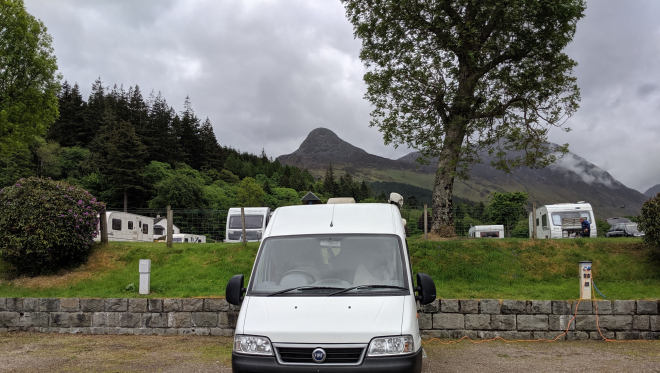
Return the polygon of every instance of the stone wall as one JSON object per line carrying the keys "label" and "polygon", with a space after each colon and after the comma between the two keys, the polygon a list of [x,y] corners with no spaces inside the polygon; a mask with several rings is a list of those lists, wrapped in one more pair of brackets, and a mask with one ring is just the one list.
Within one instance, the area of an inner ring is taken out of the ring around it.
{"label": "stone wall", "polygon": [[[635,301],[627,300],[605,301],[580,301],[576,317],[568,328],[568,323],[575,317],[577,301],[530,301],[483,299],[452,300],[442,299],[421,307],[419,311],[419,324],[423,338],[459,338],[466,336],[474,339],[500,337],[507,339],[554,339],[561,334],[560,340],[601,339],[597,324],[605,337],[612,339],[660,339],[660,321],[658,301]],[[232,336],[240,308],[228,304],[225,299],[152,299],[136,298],[122,299],[50,298],[0,298],[0,332],[23,331],[95,334],[218,335]]]}
{"label": "stone wall", "polygon": [[238,314],[238,309],[228,304],[225,299],[162,299],[126,298],[112,299],[59,298],[0,298],[0,332],[19,331],[101,334],[189,335],[222,335],[229,336],[233,334]]}
{"label": "stone wall", "polygon": [[[483,299],[456,300],[442,299],[419,308],[419,324],[423,338],[459,338],[467,336],[473,339],[487,339],[498,337],[510,340],[523,339],[554,339],[561,335],[558,339],[565,340],[602,339],[597,327],[607,339],[660,339],[660,316],[658,316],[658,301],[631,300],[599,301],[574,301],[530,301]],[[568,325],[575,315],[575,320]]]}

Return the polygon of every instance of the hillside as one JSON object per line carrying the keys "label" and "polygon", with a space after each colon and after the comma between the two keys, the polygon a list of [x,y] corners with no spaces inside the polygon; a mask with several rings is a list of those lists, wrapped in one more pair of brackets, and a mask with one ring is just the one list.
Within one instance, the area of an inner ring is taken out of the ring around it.
{"label": "hillside", "polygon": [[[484,201],[493,191],[505,191],[526,190],[530,195],[530,200],[540,205],[577,201],[582,200],[590,202],[594,207],[597,217],[602,218],[625,215],[637,215],[647,197],[616,180],[607,172],[574,153],[570,153],[557,163],[543,169],[518,168],[508,174],[490,167],[490,160],[487,154],[481,154],[484,162],[473,167],[470,172],[470,178],[465,181],[457,180],[454,187],[455,196],[474,201]],[[372,182],[377,181],[400,182],[431,190],[433,186],[436,160],[431,160],[429,165],[421,166],[415,161],[420,155],[414,152],[395,160],[373,155],[341,139],[333,131],[320,127],[311,132],[295,152],[277,158],[283,164],[291,164],[306,168],[316,176],[322,176],[330,161],[336,170],[350,172],[354,177]]]}
{"label": "hillside", "polygon": [[[639,239],[541,240],[534,241],[526,239],[434,241],[424,241],[418,236],[408,239],[413,272],[426,272],[435,280],[438,298],[574,299],[578,296],[577,273],[579,260],[592,260],[594,267],[594,278],[600,291],[611,299],[644,299],[660,297],[660,273],[657,262],[650,259],[648,251]],[[57,275],[12,279],[8,278],[7,267],[0,260],[0,298],[19,297],[47,298],[52,297],[114,298],[133,297],[164,298],[195,297],[224,297],[226,283],[235,273],[249,276],[257,253],[258,244],[250,243],[246,247],[240,244],[176,244],[168,250],[164,243],[148,243],[114,242],[107,245],[98,245],[86,264],[72,271],[64,271]],[[151,284],[152,295],[139,296],[136,289],[139,282],[138,261],[146,258],[152,260]],[[134,283],[134,288],[125,288]]]}
{"label": "hillside", "polygon": [[659,192],[660,194],[660,184],[658,184],[650,188],[646,191],[644,193],[645,196],[650,197],[648,198],[655,197]]}

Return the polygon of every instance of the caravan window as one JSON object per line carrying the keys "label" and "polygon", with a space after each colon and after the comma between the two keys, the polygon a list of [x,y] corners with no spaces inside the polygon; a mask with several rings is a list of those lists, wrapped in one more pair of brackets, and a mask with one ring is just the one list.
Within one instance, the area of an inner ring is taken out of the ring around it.
{"label": "caravan window", "polygon": [[143,234],[148,234],[148,224],[143,224],[142,226],[142,230]]}
{"label": "caravan window", "polygon": [[132,221],[128,221],[127,224],[127,226],[128,230],[132,230],[134,226],[133,227],[133,223]]}
{"label": "caravan window", "polygon": [[547,227],[548,226],[547,215],[548,214],[543,214],[541,218],[542,221],[542,225],[543,227]]}
{"label": "caravan window", "polygon": [[590,215],[588,211],[567,211],[563,212],[551,213],[554,226],[561,226],[562,219],[567,218],[573,218],[575,219],[584,218],[591,223]]}
{"label": "caravan window", "polygon": [[162,236],[164,233],[164,228],[161,226],[155,226],[154,229],[154,234],[160,236]]}
{"label": "caravan window", "polygon": [[536,218],[536,226],[539,226],[539,218]]}
{"label": "caravan window", "polygon": [[112,219],[112,229],[115,230],[121,230],[122,220],[120,219]]}
{"label": "caravan window", "polygon": [[189,239],[188,238],[184,238],[184,242],[189,242]]}
{"label": "caravan window", "polygon": [[[245,215],[245,229],[258,229],[262,228],[263,222],[263,216],[259,215]],[[239,215],[233,215],[235,216],[230,216],[229,227],[231,229],[242,229],[241,216]]]}
{"label": "caravan window", "polygon": [[182,242],[182,238],[173,238],[173,242]]}

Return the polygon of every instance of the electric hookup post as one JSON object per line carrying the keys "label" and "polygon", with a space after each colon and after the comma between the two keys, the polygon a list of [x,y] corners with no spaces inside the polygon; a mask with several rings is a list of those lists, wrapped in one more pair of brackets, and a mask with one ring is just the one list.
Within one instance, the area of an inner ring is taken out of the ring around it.
{"label": "electric hookup post", "polygon": [[592,273],[591,269],[592,263],[591,261],[579,261],[580,286],[580,299],[591,299],[592,295],[591,286],[593,286],[593,281],[591,273]]}
{"label": "electric hookup post", "polygon": [[151,260],[149,259],[139,259],[139,271],[140,275],[139,288],[139,294],[144,295],[148,295],[150,292],[150,282]]}

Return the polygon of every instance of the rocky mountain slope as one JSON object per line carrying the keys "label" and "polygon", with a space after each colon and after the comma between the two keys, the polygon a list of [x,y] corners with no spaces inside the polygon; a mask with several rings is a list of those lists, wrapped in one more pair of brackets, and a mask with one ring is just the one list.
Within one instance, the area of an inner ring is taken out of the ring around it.
{"label": "rocky mountain slope", "polygon": [[[490,167],[490,160],[486,153],[481,156],[485,162],[472,167],[469,180],[455,182],[454,190],[457,196],[474,201],[485,200],[491,192],[522,190],[529,192],[531,200],[540,205],[566,202],[587,201],[593,205],[597,216],[601,218],[626,215],[637,215],[643,202],[649,198],[637,191],[627,187],[615,179],[608,173],[574,153],[570,153],[557,163],[543,169],[518,168],[508,174]],[[321,177],[330,162],[337,171],[347,170],[355,177],[369,181],[395,181],[432,189],[437,160],[430,160],[430,165],[420,166],[416,161],[420,154],[414,152],[395,160],[373,155],[341,139],[333,131],[323,128],[312,130],[297,151],[277,158],[282,164],[293,164],[307,168],[316,175]]]}
{"label": "rocky mountain slope", "polygon": [[648,198],[655,197],[659,192],[660,194],[660,184],[658,184],[650,188],[645,192],[644,193],[645,196],[650,197]]}

